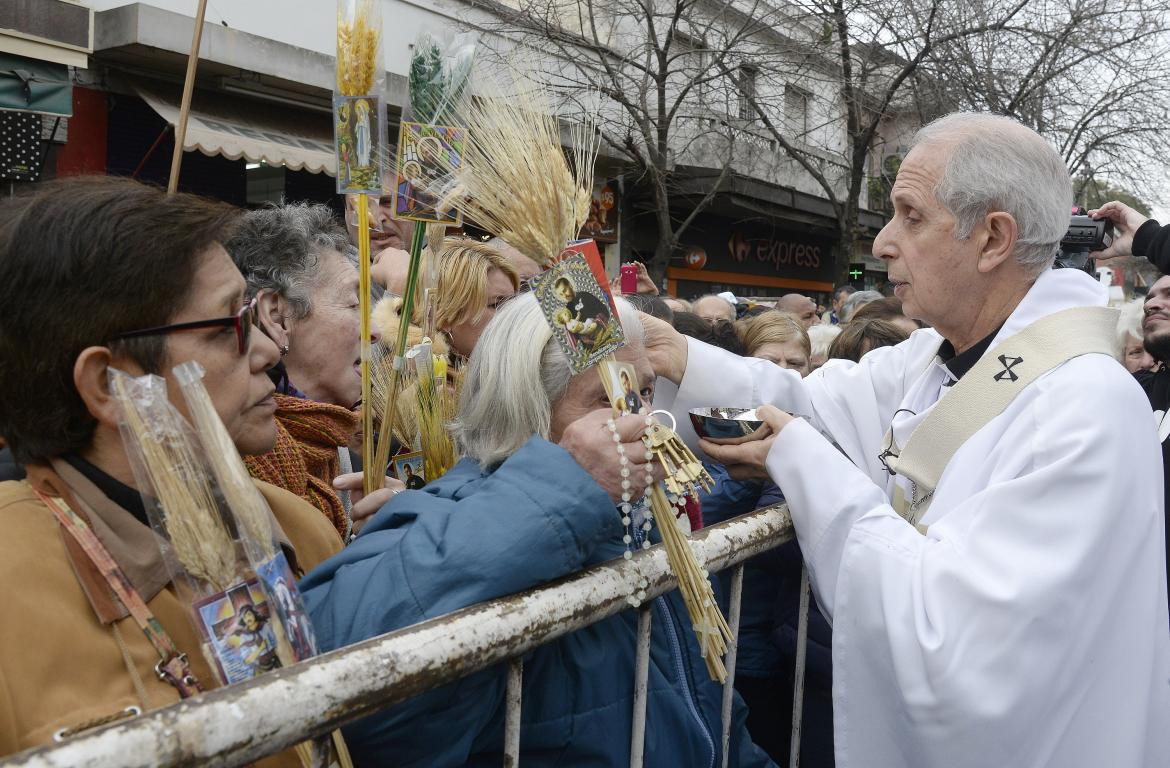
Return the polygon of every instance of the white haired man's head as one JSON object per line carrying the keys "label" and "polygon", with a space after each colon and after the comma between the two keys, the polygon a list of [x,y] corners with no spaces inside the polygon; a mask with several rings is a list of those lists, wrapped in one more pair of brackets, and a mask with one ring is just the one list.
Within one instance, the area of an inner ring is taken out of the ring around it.
{"label": "white haired man's head", "polygon": [[963,336],[963,328],[986,325],[989,311],[997,315],[1010,312],[1041,273],[1051,267],[1068,224],[1072,201],[1071,183],[1063,159],[1047,141],[1027,127],[1007,117],[975,113],[952,113],[921,128],[902,164],[891,193],[895,215],[874,241],[874,255],[887,261],[890,279],[907,315],[932,325],[949,339]]}

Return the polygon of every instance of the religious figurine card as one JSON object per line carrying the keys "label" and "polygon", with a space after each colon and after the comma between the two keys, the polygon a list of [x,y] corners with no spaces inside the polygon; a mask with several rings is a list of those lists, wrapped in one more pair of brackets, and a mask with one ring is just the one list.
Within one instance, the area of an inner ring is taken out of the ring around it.
{"label": "religious figurine card", "polygon": [[602,361],[599,366],[603,384],[616,415],[634,415],[642,413],[646,405],[642,399],[638,385],[639,381],[635,368],[631,363],[620,362],[611,359]]}
{"label": "religious figurine card", "polygon": [[459,226],[460,214],[454,209],[440,211],[436,209],[444,192],[452,187],[455,175],[462,166],[466,143],[465,130],[461,128],[406,122],[401,124],[395,168],[396,177],[393,193],[395,218],[426,222],[439,222]]}
{"label": "religious figurine card", "polygon": [[258,566],[255,571],[263,583],[277,616],[284,628],[286,637],[296,659],[302,661],[315,656],[317,651],[315,634],[297,586],[296,580],[283,552],[278,552],[274,557]]}
{"label": "religious figurine card", "polygon": [[600,281],[584,253],[569,251],[557,262],[534,280],[534,292],[557,340],[569,361],[570,367],[574,374],[580,373],[610,355],[625,343],[624,334],[612,297],[605,283]]}
{"label": "religious figurine card", "polygon": [[393,457],[392,463],[394,477],[403,482],[408,490],[421,489],[426,483],[424,459],[423,451],[410,452]]}
{"label": "religious figurine card", "polygon": [[380,99],[368,96],[348,97],[334,94],[334,112],[335,150],[337,161],[337,190],[339,194],[362,194],[381,195],[383,187],[382,172],[386,131]]}
{"label": "religious figurine card", "polygon": [[259,583],[254,581],[246,584],[240,583],[223,592],[205,598],[195,603],[200,631],[209,662],[213,664],[225,684],[232,684],[250,679],[258,674],[281,666],[277,653],[278,642],[269,607]]}

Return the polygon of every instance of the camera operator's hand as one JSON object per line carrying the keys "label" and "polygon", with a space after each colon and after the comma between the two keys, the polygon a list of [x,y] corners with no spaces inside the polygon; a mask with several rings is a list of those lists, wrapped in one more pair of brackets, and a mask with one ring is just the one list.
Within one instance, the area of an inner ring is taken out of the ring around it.
{"label": "camera operator's hand", "polygon": [[1094,253],[1090,255],[1100,263],[1119,257],[1131,255],[1134,235],[1138,229],[1149,218],[1144,216],[1133,208],[1118,201],[1110,201],[1097,209],[1088,211],[1089,215],[1095,219],[1107,219],[1113,223],[1115,228],[1114,237],[1111,245],[1103,251]]}

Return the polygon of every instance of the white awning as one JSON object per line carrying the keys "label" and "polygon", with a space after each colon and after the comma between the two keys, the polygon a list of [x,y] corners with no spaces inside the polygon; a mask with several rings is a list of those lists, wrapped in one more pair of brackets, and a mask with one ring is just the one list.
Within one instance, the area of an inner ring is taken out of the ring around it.
{"label": "white awning", "polygon": [[[329,115],[322,113],[297,110],[222,94],[196,93],[193,97],[184,144],[184,151],[197,150],[209,156],[219,155],[232,160],[243,158],[250,162],[264,162],[272,166],[285,166],[291,169],[336,176],[336,161]],[[179,118],[181,97],[176,89],[163,95],[168,86],[147,85],[135,81],[133,86],[138,95],[168,123],[175,125]]]}

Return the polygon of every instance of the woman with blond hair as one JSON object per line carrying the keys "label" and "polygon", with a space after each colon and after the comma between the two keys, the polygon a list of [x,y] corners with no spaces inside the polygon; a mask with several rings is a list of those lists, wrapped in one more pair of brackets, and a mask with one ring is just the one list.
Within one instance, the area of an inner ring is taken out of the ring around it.
{"label": "woman with blond hair", "polygon": [[[501,305],[516,294],[519,287],[519,278],[511,262],[492,245],[464,237],[452,237],[444,240],[438,256],[436,285],[429,298],[429,309],[417,302],[411,324],[421,326],[426,310],[433,316],[433,326],[444,339],[450,355],[455,361],[462,361],[470,356],[483,330]],[[396,337],[401,302],[397,299],[385,299],[374,309],[374,321],[385,338]]]}
{"label": "woman with blond hair", "polygon": [[736,322],[736,330],[746,349],[748,356],[769,360],[782,368],[797,370],[803,377],[810,373],[811,346],[808,334],[799,318],[785,312],[772,310]]}

